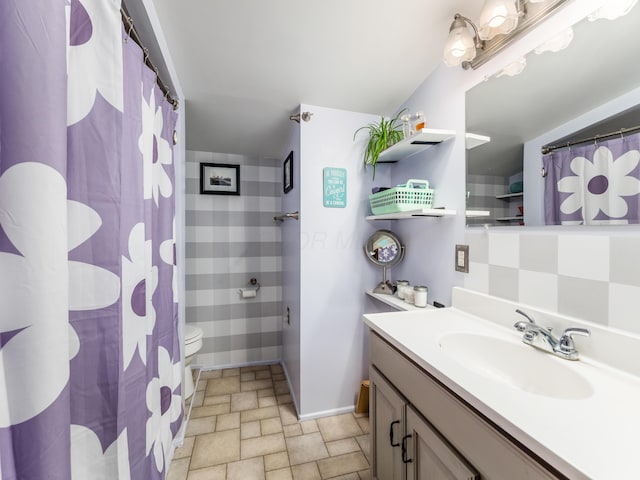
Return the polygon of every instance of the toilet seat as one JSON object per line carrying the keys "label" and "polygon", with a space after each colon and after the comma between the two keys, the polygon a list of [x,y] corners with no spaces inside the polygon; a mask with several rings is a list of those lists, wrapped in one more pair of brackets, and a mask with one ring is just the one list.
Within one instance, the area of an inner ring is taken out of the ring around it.
{"label": "toilet seat", "polygon": [[199,351],[202,346],[203,331],[198,327],[190,325],[185,325],[184,335],[185,337],[185,358],[193,355]]}
{"label": "toilet seat", "polygon": [[191,325],[185,324],[184,336],[185,340],[185,345],[196,341],[203,337],[203,330],[198,327]]}
{"label": "toilet seat", "polygon": [[195,355],[203,347],[203,333],[202,329],[193,325],[185,324],[184,327],[184,353],[185,363],[184,386],[184,399],[190,398],[193,395],[194,391],[193,375],[191,365],[193,359]]}

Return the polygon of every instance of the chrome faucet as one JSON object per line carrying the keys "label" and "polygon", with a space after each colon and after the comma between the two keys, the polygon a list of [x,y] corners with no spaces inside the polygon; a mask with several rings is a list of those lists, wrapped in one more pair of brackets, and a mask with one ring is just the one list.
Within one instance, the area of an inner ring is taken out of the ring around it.
{"label": "chrome faucet", "polygon": [[515,323],[514,326],[518,331],[523,333],[522,341],[527,344],[565,359],[572,360],[578,360],[579,356],[573,340],[572,335],[577,335],[590,336],[590,330],[583,328],[566,328],[558,340],[552,333],[552,329],[538,325],[531,316],[517,308],[515,312],[525,317],[527,321],[522,320]]}

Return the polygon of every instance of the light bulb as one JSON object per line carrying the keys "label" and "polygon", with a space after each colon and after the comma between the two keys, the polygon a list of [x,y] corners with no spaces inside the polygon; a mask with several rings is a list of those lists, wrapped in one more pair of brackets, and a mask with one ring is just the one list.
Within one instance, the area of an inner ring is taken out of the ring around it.
{"label": "light bulb", "polygon": [[507,34],[514,30],[518,24],[519,14],[514,0],[487,0],[481,12],[478,28],[479,32],[479,37],[484,40],[489,40],[499,34]]}
{"label": "light bulb", "polygon": [[444,62],[449,66],[455,66],[459,65],[463,62],[472,60],[476,54],[476,50],[474,40],[466,25],[461,25],[456,27],[451,30],[445,44],[443,58],[444,56]]}

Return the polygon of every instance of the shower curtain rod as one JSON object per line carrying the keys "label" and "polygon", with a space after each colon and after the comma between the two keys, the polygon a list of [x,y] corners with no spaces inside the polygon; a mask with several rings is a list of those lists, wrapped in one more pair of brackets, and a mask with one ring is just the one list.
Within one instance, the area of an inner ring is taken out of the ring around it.
{"label": "shower curtain rod", "polygon": [[623,128],[617,131],[601,135],[597,135],[587,138],[570,142],[566,144],[560,145],[549,145],[541,147],[541,154],[547,154],[559,149],[570,147],[576,145],[593,141],[597,142],[598,140],[602,140],[617,136],[624,136],[624,134],[631,133],[636,131],[640,131],[640,125],[628,128]]}
{"label": "shower curtain rod", "polygon": [[165,97],[172,105],[174,110],[177,110],[179,102],[171,96],[170,90],[160,78],[158,68],[154,65],[149,56],[149,52],[142,42],[136,30],[132,19],[129,15],[124,4],[123,3],[120,9],[123,24],[128,37],[134,40],[142,49],[144,53],[144,63],[155,72],[157,83]]}

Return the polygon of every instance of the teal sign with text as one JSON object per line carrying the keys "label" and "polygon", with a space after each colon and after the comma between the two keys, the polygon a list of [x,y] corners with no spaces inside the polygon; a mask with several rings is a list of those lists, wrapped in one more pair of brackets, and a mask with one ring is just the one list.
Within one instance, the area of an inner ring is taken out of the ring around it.
{"label": "teal sign with text", "polygon": [[345,208],[347,201],[347,171],[343,168],[327,167],[323,169],[323,191],[324,207],[333,208]]}

